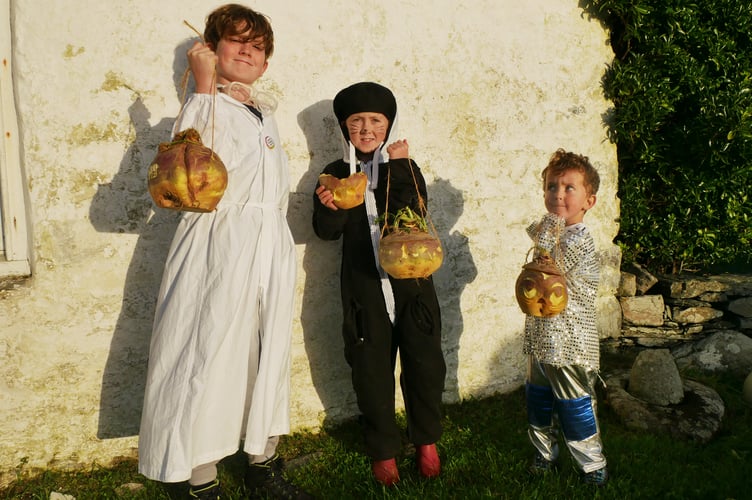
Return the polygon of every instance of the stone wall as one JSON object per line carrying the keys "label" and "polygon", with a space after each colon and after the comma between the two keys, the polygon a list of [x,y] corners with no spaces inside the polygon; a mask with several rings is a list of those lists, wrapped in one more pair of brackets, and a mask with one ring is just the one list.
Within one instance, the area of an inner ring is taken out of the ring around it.
{"label": "stone wall", "polygon": [[[337,126],[331,112],[331,99],[339,89],[357,80],[374,79],[395,89],[400,109],[399,133],[410,141],[412,155],[426,174],[431,215],[445,245],[446,261],[435,277],[443,310],[445,351],[448,364],[446,402],[513,390],[522,383],[524,363],[520,339],[523,317],[514,300],[513,285],[530,245],[523,227],[544,213],[539,174],[556,147],[588,154],[603,177],[597,205],[587,216],[604,266],[600,301],[602,336],[619,336],[619,305],[614,296],[619,277],[619,253],[612,241],[617,232],[616,155],[603,123],[610,110],[599,83],[612,56],[607,33],[572,0],[434,2],[386,0],[368,5],[342,0],[287,2],[259,0],[252,5],[272,18],[276,37],[275,53],[259,86],[279,98],[277,114],[284,147],[290,158],[292,191],[288,215],[298,249],[299,273],[293,344],[293,427],[313,427],[353,415],[356,410],[339,338],[338,243],[317,241],[310,227],[311,193],[322,166],[340,155]],[[180,105],[180,81],[186,67],[184,55],[194,36],[183,20],[201,28],[206,13],[222,2],[189,0],[89,2],[70,0],[14,0],[0,16],[12,16],[12,67],[31,233],[33,277],[0,293],[0,471],[6,479],[21,461],[29,467],[75,467],[135,453],[154,300],[167,248],[176,223],[176,214],[154,211],[143,181],[158,144],[167,139]]]}
{"label": "stone wall", "polygon": [[706,444],[721,430],[726,403],[715,390],[691,379],[693,372],[722,373],[737,377],[740,381],[752,378],[752,275],[734,274],[664,276],[654,275],[640,265],[625,266],[618,292],[623,321],[620,338],[604,343],[607,349],[636,356],[630,370],[623,370],[618,363],[605,366],[606,401],[624,426],[639,432],[653,432]]}
{"label": "stone wall", "polygon": [[701,276],[688,275],[682,276],[655,276],[641,266],[631,265],[623,271],[618,293],[623,315],[623,323],[619,340],[620,344],[647,347],[671,347],[681,343],[699,340],[714,332],[732,330],[752,334],[752,276],[724,274]]}

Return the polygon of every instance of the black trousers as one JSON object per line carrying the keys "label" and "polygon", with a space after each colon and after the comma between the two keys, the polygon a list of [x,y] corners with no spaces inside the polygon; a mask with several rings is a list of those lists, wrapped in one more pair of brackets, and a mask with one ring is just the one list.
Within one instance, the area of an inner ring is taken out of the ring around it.
{"label": "black trousers", "polygon": [[401,367],[400,383],[406,410],[408,439],[416,445],[431,444],[441,437],[441,404],[446,368],[441,345],[441,323],[440,310],[431,278],[419,280],[392,280],[395,299],[395,325],[391,324],[382,298],[363,304],[353,297],[345,309],[343,331],[346,358],[352,370],[352,381],[361,415],[366,452],[375,461],[394,457],[401,451],[401,436],[395,418],[395,367],[398,354]]}

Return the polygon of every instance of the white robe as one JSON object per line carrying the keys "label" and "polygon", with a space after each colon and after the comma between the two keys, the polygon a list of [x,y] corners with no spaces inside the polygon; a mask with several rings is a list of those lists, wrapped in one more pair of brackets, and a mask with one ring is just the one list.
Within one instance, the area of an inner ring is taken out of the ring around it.
{"label": "white robe", "polygon": [[187,481],[193,468],[235,453],[244,437],[244,452],[262,455],[268,437],[289,433],[290,346],[296,267],[294,243],[285,217],[289,194],[288,166],[273,116],[264,116],[263,123],[240,103],[221,93],[214,96],[196,93],[187,100],[174,129],[180,131],[193,126],[200,132],[204,144],[214,149],[228,169],[228,187],[215,212],[182,214],[167,258],[156,308],[139,441],[139,471],[149,478],[165,482]]}

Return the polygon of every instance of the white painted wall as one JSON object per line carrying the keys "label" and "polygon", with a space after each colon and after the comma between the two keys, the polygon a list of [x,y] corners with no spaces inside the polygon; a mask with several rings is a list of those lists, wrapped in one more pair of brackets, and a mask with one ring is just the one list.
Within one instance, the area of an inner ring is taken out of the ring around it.
{"label": "white painted wall", "polygon": [[[321,168],[340,154],[330,100],[344,85],[371,78],[394,89],[400,108],[400,129],[429,184],[431,215],[443,239],[448,258],[436,276],[444,318],[444,346],[449,367],[445,400],[452,401],[516,389],[524,379],[520,337],[524,318],[513,297],[513,285],[530,244],[523,227],[544,212],[538,174],[558,146],[589,155],[603,177],[599,201],[588,217],[605,264],[601,303],[603,335],[618,335],[618,307],[613,296],[618,281],[618,250],[611,242],[617,231],[616,160],[603,123],[610,105],[603,99],[599,81],[612,56],[604,29],[585,15],[574,0],[384,1],[366,4],[342,0],[258,1],[251,6],[271,17],[277,38],[275,52],[261,86],[279,97],[278,120],[292,166],[290,220],[298,250],[300,271],[293,349],[293,427],[317,427],[328,418],[335,422],[354,413],[354,400],[340,346],[338,288],[339,243],[317,241],[310,227],[311,192]],[[202,30],[206,13],[222,3],[191,0],[142,1],[11,0],[14,72],[25,174],[28,183],[34,259],[34,277],[22,287],[0,292],[0,466],[5,478],[24,459],[30,467],[69,467],[135,453],[154,297],[175,221],[174,213],[154,212],[145,187],[145,172],[159,142],[164,141],[180,105],[177,87],[185,67],[184,53],[193,35],[183,19]]]}

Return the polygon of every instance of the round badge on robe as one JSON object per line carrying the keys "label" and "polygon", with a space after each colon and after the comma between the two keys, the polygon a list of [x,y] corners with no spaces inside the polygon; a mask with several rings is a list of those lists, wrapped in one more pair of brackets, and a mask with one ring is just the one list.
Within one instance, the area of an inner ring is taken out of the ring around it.
{"label": "round badge on robe", "polygon": [[265,139],[266,146],[270,149],[274,149],[275,145],[274,141],[273,140],[270,136],[266,136]]}

